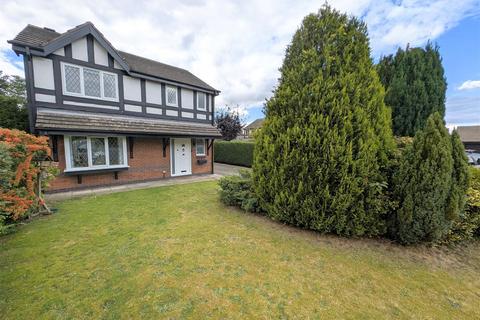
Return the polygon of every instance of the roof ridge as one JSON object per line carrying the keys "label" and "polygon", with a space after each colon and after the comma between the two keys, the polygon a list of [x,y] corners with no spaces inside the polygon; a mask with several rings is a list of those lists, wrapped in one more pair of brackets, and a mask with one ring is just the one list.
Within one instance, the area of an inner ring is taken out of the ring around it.
{"label": "roof ridge", "polygon": [[55,30],[48,27],[42,27],[35,25],[31,24],[27,24],[27,27],[31,27],[36,28],[42,30],[48,31],[54,33],[60,33]]}

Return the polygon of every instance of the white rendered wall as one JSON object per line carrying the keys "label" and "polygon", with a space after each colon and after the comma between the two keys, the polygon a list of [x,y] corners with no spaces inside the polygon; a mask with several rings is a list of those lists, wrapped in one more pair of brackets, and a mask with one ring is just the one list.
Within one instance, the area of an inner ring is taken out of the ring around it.
{"label": "white rendered wall", "polygon": [[137,101],[141,101],[141,90],[140,79],[133,78],[128,76],[123,76],[124,95],[124,99],[128,100]]}
{"label": "white rendered wall", "polygon": [[162,97],[161,84],[156,82],[146,81],[146,102],[149,103],[162,105]]}
{"label": "white rendered wall", "polygon": [[40,88],[53,90],[55,89],[53,71],[53,60],[34,56],[32,59],[33,66],[34,80],[34,85],[36,88]]}
{"label": "white rendered wall", "polygon": [[75,41],[71,43],[72,49],[72,58],[84,61],[88,61],[87,42],[86,37],[84,37],[80,39]]}

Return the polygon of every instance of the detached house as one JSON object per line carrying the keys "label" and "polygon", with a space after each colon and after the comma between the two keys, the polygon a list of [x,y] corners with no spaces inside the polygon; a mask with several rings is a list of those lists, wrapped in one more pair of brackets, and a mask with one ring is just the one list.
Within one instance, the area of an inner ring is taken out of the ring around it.
{"label": "detached house", "polygon": [[63,33],[59,33],[51,29],[27,25],[10,43],[17,54],[23,55],[27,88],[30,128],[32,133],[49,136],[54,158],[58,163],[62,173],[51,185],[50,191],[56,191],[158,179],[194,174],[213,173],[213,140],[220,136],[213,123],[215,101],[218,91],[188,71],[118,50],[100,33],[92,23],[88,22]]}

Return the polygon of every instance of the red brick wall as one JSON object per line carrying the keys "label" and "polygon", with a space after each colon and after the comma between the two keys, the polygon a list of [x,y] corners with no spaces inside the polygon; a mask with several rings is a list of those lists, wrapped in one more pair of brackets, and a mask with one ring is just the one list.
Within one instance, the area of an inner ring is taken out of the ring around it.
{"label": "red brick wall", "polygon": [[[196,156],[196,150],[194,144],[192,140],[192,174],[199,174],[212,173],[212,159],[213,159],[212,155],[213,143],[208,153],[208,155],[204,156]],[[203,160],[203,159],[207,160],[207,162],[202,164],[198,164],[197,160]],[[208,143],[206,143],[206,148],[208,147]],[[210,141],[212,140],[207,140]]]}
{"label": "red brick wall", "polygon": [[[60,136],[58,139],[58,154],[59,168],[62,173],[51,183],[48,191],[57,191],[68,190],[98,186],[116,185],[128,183],[162,179],[170,177],[170,145],[166,149],[166,157],[163,157],[162,138],[141,138],[135,137],[133,147],[133,158],[130,158],[130,151],[128,150],[127,154],[129,169],[118,172],[118,180],[116,180],[113,172],[98,173],[86,174],[82,175],[82,183],[79,184],[76,175],[67,175],[63,173],[65,167],[64,138]],[[195,153],[195,149],[192,143],[192,174],[211,173],[212,150],[210,150],[209,155],[205,157],[196,157]],[[207,163],[200,165],[196,164],[198,158],[207,158]]]}

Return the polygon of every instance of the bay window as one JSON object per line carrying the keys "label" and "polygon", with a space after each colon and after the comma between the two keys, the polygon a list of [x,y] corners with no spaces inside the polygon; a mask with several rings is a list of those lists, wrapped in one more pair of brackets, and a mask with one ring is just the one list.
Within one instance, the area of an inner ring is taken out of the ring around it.
{"label": "bay window", "polygon": [[96,169],[103,169],[127,167],[127,158],[126,137],[107,137],[85,136],[65,136],[66,171],[76,171]]}
{"label": "bay window", "polygon": [[118,91],[117,89],[118,85],[117,74],[106,72],[81,66],[64,63],[62,61],[62,72],[63,94],[66,95],[113,101],[118,101]]}

